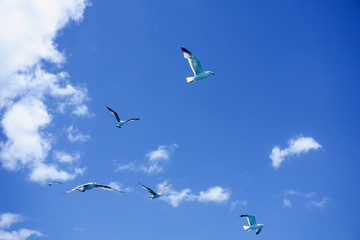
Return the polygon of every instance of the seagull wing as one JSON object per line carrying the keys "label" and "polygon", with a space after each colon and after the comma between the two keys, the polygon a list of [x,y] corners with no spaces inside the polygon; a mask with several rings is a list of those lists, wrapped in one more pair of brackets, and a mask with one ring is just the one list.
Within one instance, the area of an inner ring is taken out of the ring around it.
{"label": "seagull wing", "polygon": [[55,183],[59,184],[62,184],[62,182],[54,181],[53,184],[57,184]]}
{"label": "seagull wing", "polygon": [[163,193],[161,192],[163,192],[167,189],[172,185],[171,181],[170,184],[163,189],[158,193],[159,195]]}
{"label": "seagull wing", "polygon": [[65,192],[65,193],[69,193],[73,191],[77,190],[87,184],[83,184],[81,185],[80,185],[70,190]]}
{"label": "seagull wing", "polygon": [[140,120],[140,118],[131,118],[127,120],[126,119],[125,123],[132,121]]}
{"label": "seagull wing", "polygon": [[120,122],[120,119],[118,115],[115,111],[108,107],[107,108],[115,117],[118,122]]}
{"label": "seagull wing", "polygon": [[125,192],[121,191],[120,191],[116,189],[112,188],[109,186],[98,184],[97,183],[94,187],[96,188],[100,188],[106,190],[113,191],[115,191],[123,193]]}
{"label": "seagull wing", "polygon": [[153,195],[154,195],[154,196],[158,194],[156,193],[151,189],[145,186],[140,183],[139,183],[141,186],[142,187],[145,189]]}
{"label": "seagull wing", "polygon": [[256,223],[255,216],[249,215],[240,215],[240,217],[247,218],[249,226],[256,225]]}
{"label": "seagull wing", "polygon": [[261,232],[262,228],[258,228],[256,231],[256,235],[257,235]]}
{"label": "seagull wing", "polygon": [[189,51],[183,47],[181,47],[182,53],[183,51],[184,58],[188,59],[190,65],[192,70],[194,73],[194,75],[198,75],[204,72],[201,66],[200,62],[196,56]]}

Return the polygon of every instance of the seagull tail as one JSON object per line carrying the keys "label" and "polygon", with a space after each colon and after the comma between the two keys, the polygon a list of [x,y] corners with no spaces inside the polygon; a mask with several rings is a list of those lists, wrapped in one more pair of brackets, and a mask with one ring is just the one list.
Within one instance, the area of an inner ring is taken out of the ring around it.
{"label": "seagull tail", "polygon": [[243,226],[243,227],[245,231],[249,231],[250,230],[250,226]]}
{"label": "seagull tail", "polygon": [[195,81],[194,78],[195,77],[187,77],[186,80],[188,83],[191,83]]}

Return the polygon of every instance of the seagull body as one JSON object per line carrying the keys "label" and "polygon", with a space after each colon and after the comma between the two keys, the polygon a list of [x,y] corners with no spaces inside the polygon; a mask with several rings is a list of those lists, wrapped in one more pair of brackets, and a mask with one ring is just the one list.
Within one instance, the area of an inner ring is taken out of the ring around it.
{"label": "seagull body", "polygon": [[249,226],[243,226],[244,230],[248,231],[252,230],[256,230],[256,235],[257,235],[261,232],[262,228],[266,225],[261,224],[257,224],[255,218],[255,216],[249,215],[240,215],[240,217],[247,218]]}
{"label": "seagull body", "polygon": [[155,199],[161,197],[162,192],[163,192],[167,189],[173,184],[171,183],[166,187],[160,191],[159,192],[159,193],[154,192],[153,190],[145,186],[140,183],[139,183],[141,186],[142,187],[148,191],[148,192],[152,194],[153,195],[148,198]]}
{"label": "seagull body", "polygon": [[118,115],[115,111],[108,107],[107,108],[115,117],[118,122],[118,125],[116,127],[120,128],[126,123],[132,121],[140,120],[140,118],[131,118],[125,121],[121,120],[120,119]]}
{"label": "seagull body", "polygon": [[51,182],[44,185],[48,186],[52,186],[54,184],[63,184],[61,182],[55,181],[53,182]]}
{"label": "seagull body", "polygon": [[215,74],[214,72],[210,71],[204,71],[201,66],[200,62],[196,56],[182,46],[181,45],[181,49],[183,53],[184,57],[184,58],[188,59],[190,66],[194,74],[194,77],[188,77],[186,78],[187,82],[191,83],[205,78],[211,75],[211,74]]}
{"label": "seagull body", "polygon": [[83,192],[90,190],[94,188],[100,188],[106,190],[114,191],[123,193],[123,192],[106,185],[98,184],[94,182],[88,182],[90,183],[83,184],[76,187],[64,193],[69,193],[76,190]]}

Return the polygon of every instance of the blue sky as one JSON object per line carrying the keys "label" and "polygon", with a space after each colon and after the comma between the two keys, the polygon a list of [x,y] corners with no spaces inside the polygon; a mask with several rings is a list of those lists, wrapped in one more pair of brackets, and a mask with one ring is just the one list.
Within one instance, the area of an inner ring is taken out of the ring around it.
{"label": "blue sky", "polygon": [[[0,1],[0,187],[2,191],[0,210],[0,239],[229,239],[358,239],[360,235],[357,225],[359,168],[359,121],[360,5],[358,1],[170,1],[88,1],[80,0],[25,1]],[[190,84],[185,80],[193,74],[179,47],[184,46],[199,58],[204,69],[216,73],[204,80]],[[61,193],[89,181],[110,185],[127,192],[123,194],[95,189],[85,192]],[[256,215],[258,222],[266,225],[260,235],[242,230],[247,221],[239,217],[240,213]],[[159,199],[151,200],[148,193],[138,185],[138,181],[156,190],[170,182],[174,183]],[[120,129],[116,128],[116,121],[105,106],[117,111],[121,119],[140,117],[141,121],[131,122]],[[59,180],[64,184],[42,187],[50,180]]]}

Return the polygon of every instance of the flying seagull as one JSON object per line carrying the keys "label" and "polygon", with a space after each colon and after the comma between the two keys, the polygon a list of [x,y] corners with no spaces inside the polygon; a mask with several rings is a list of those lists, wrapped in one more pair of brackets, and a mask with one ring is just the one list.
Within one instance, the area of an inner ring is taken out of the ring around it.
{"label": "flying seagull", "polygon": [[56,181],[52,181],[54,182],[50,182],[46,184],[44,185],[46,186],[52,186],[54,184],[61,184],[63,183]]}
{"label": "flying seagull", "polygon": [[171,183],[163,189],[157,193],[155,192],[151,189],[143,185],[139,182],[138,182],[141,186],[142,187],[152,194],[153,195],[148,198],[155,199],[161,197],[162,192],[163,192],[167,189],[173,184]]}
{"label": "flying seagull", "polygon": [[140,118],[131,118],[125,121],[120,120],[119,116],[118,115],[115,111],[108,107],[107,108],[115,117],[118,122],[118,123],[117,127],[120,128],[126,123],[132,121],[140,120]]}
{"label": "flying seagull", "polygon": [[244,230],[248,231],[253,230],[257,229],[256,230],[256,235],[257,235],[261,232],[262,228],[266,225],[261,224],[257,224],[255,218],[255,216],[249,215],[240,215],[240,217],[247,218],[249,226],[243,226]]}
{"label": "flying seagull", "polygon": [[210,71],[204,71],[201,66],[200,62],[196,56],[182,46],[181,47],[181,51],[183,52],[184,58],[188,59],[189,63],[191,68],[194,73],[194,77],[188,77],[186,78],[187,82],[191,83],[205,78],[212,74],[216,74],[214,72]]}
{"label": "flying seagull", "polygon": [[76,187],[64,193],[69,193],[76,190],[83,192],[85,192],[87,190],[91,190],[93,188],[99,188],[107,190],[119,192],[123,193],[123,191],[120,191],[116,189],[112,188],[109,186],[104,185],[95,183],[96,182],[88,182],[90,183],[83,184]]}

